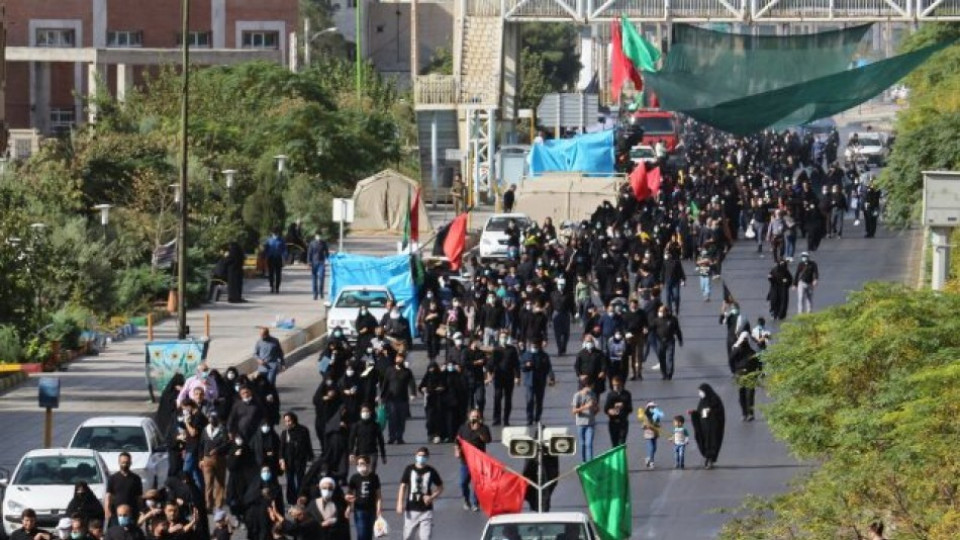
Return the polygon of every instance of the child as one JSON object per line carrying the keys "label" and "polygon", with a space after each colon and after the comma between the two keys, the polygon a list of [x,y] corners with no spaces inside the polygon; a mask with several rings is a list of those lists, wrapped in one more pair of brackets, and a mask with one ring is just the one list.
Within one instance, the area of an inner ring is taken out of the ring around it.
{"label": "child", "polygon": [[215,528],[212,535],[212,540],[230,540],[232,533],[232,528],[228,522],[226,512],[222,510],[218,510],[214,512]]}
{"label": "child", "polygon": [[706,249],[702,249],[696,263],[696,272],[700,279],[700,287],[704,302],[709,302],[711,293],[711,269],[713,262]]}
{"label": "child", "polygon": [[660,423],[663,417],[663,412],[657,406],[655,402],[648,402],[644,408],[637,412],[642,424],[642,435],[645,442],[647,456],[645,462],[647,468],[653,469],[658,440],[660,433]]}
{"label": "child", "polygon": [[586,312],[591,303],[591,296],[592,292],[590,286],[587,282],[585,276],[578,276],[578,281],[575,287],[575,298],[577,309],[575,317],[580,320],[586,320]]}
{"label": "child", "polygon": [[689,434],[686,428],[684,427],[685,419],[681,414],[674,417],[673,426],[673,438],[675,458],[675,468],[684,469],[685,448],[689,440]]}

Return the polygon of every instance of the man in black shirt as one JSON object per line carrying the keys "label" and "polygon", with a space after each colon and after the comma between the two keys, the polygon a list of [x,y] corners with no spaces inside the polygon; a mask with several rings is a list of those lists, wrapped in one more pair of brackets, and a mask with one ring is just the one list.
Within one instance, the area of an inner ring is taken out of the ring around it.
{"label": "man in black shirt", "polygon": [[361,407],[360,420],[351,426],[347,441],[347,449],[351,461],[359,462],[359,457],[366,456],[370,458],[367,463],[371,470],[376,472],[376,457],[379,451],[383,464],[386,464],[386,457],[384,440],[381,428],[374,418],[373,405],[366,404]]}
{"label": "man in black shirt", "polygon": [[664,305],[660,305],[658,312],[658,318],[654,321],[653,326],[654,333],[657,337],[658,348],[657,352],[662,378],[665,380],[672,380],[674,369],[675,348],[677,343],[682,347],[683,345],[683,337],[677,318],[671,314],[669,308]]}
{"label": "man in black shirt", "polygon": [[515,385],[520,383],[520,372],[519,351],[510,341],[507,330],[501,330],[497,344],[494,348],[487,368],[492,377],[494,388],[493,425],[497,426],[501,424],[501,419],[504,426],[509,426],[512,407],[512,397]]}
{"label": "man in black shirt", "polygon": [[133,506],[126,504],[119,504],[116,510],[116,519],[118,524],[109,528],[106,533],[105,540],[145,540],[145,536],[143,532],[137,525],[137,521],[134,515]]}
{"label": "man in black shirt", "polygon": [[116,516],[119,506],[127,505],[127,510],[135,525],[138,517],[135,509],[139,508],[140,500],[143,494],[142,479],[136,474],[130,471],[132,458],[128,452],[121,452],[118,459],[120,470],[110,476],[107,482],[106,493],[104,500],[104,510],[106,519],[111,526],[118,523]]}
{"label": "man in black shirt", "polygon": [[471,488],[471,480],[470,475],[460,444],[471,444],[479,450],[485,452],[486,446],[492,439],[489,428],[483,424],[481,411],[474,409],[469,412],[468,422],[459,429],[457,436],[457,442],[454,448],[455,456],[460,458],[460,484],[464,500],[463,505],[464,510],[471,510],[475,512],[479,510],[476,493]]}
{"label": "man in black shirt", "polygon": [[37,519],[36,512],[30,508],[26,508],[21,513],[22,527],[13,532],[10,536],[10,540],[34,540],[38,534],[50,534],[38,528],[37,527]]}
{"label": "man in black shirt", "polygon": [[350,505],[347,516],[352,513],[357,533],[357,540],[373,540],[373,533],[374,521],[381,516],[382,499],[381,494],[381,483],[377,474],[371,470],[371,463],[376,460],[363,455],[357,458],[357,473],[351,476],[348,482],[346,500]]}
{"label": "man in black shirt", "polygon": [[626,443],[630,419],[632,412],[632,397],[631,393],[623,388],[623,383],[620,376],[616,376],[611,379],[611,389],[607,396],[604,409],[609,418],[608,422],[611,444],[613,448]]}
{"label": "man in black shirt", "polygon": [[286,473],[286,495],[288,504],[295,504],[306,471],[307,465],[314,457],[309,430],[300,424],[295,412],[287,412],[283,418],[285,428],[280,437],[280,460],[279,464],[282,472]]}
{"label": "man in black shirt", "polygon": [[417,450],[415,458],[415,463],[406,467],[401,477],[398,493],[396,511],[405,517],[402,538],[413,538],[415,532],[419,532],[421,540],[431,538],[433,517],[433,503],[443,492],[443,482],[437,471],[427,464],[429,457],[429,448],[422,447]]}
{"label": "man in black shirt", "polygon": [[403,438],[406,420],[409,416],[409,402],[410,396],[415,396],[417,392],[414,376],[409,368],[405,364],[405,353],[398,352],[394,360],[394,367],[385,371],[381,399],[385,403],[388,418],[389,444],[405,444]]}

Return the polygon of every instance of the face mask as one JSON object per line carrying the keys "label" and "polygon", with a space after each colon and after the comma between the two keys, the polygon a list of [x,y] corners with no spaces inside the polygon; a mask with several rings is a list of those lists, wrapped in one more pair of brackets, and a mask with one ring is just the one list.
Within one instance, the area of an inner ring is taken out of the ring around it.
{"label": "face mask", "polygon": [[538,348],[536,347],[530,347],[529,349],[531,353],[535,353],[534,354],[538,352]]}
{"label": "face mask", "polygon": [[505,337],[501,338],[498,341],[501,346],[506,346],[508,342],[507,338]]}
{"label": "face mask", "polygon": [[227,374],[227,379],[232,381],[232,380],[236,379],[236,374],[232,372]]}
{"label": "face mask", "polygon": [[156,501],[152,500],[147,500],[146,503],[147,507],[150,508],[154,508],[156,505]]}
{"label": "face mask", "polygon": [[584,348],[589,351],[593,350],[594,346],[594,343],[591,341],[589,341],[584,343]]}
{"label": "face mask", "polygon": [[397,311],[391,311],[390,316],[391,319],[397,319],[400,317],[400,313]]}
{"label": "face mask", "polygon": [[262,472],[261,472],[260,476],[262,480],[262,481],[267,482],[271,480],[272,476],[271,472],[266,471]]}
{"label": "face mask", "polygon": [[706,397],[706,393],[702,390],[698,392],[700,398],[702,399]]}
{"label": "face mask", "polygon": [[355,371],[353,369],[349,369],[345,371],[346,376],[351,377],[355,374]]}
{"label": "face mask", "polygon": [[82,538],[82,533],[78,531],[71,531],[70,536],[70,538],[76,540]]}
{"label": "face mask", "polygon": [[415,463],[418,465],[422,466],[426,464],[429,457],[425,456],[417,455],[415,458]]}
{"label": "face mask", "polygon": [[321,495],[323,499],[330,499],[332,496],[332,490],[328,489],[321,489]]}
{"label": "face mask", "polygon": [[122,515],[124,516],[118,516],[118,523],[121,527],[125,527],[129,526],[131,522],[131,518],[127,515]]}
{"label": "face mask", "polygon": [[361,308],[359,311],[360,314],[362,315],[366,314],[366,310],[365,308]]}
{"label": "face mask", "polygon": [[371,413],[369,412],[362,412],[361,415],[361,419],[365,420],[369,420],[371,417]]}
{"label": "face mask", "polygon": [[204,379],[208,378],[210,372],[204,371],[200,373],[202,379]]}
{"label": "face mask", "polygon": [[242,398],[243,403],[247,404],[251,403],[252,399],[252,397],[247,397],[249,398]]}
{"label": "face mask", "polygon": [[618,333],[614,335],[614,337],[617,341],[618,340],[622,339],[622,335]]}
{"label": "face mask", "polygon": [[236,438],[235,441],[234,441],[237,446],[241,446],[243,444],[243,440],[240,438]]}
{"label": "face mask", "polygon": [[358,473],[362,475],[366,475],[369,470],[369,468],[365,465],[359,465],[357,468]]}
{"label": "face mask", "polygon": [[267,425],[265,425],[260,427],[260,429],[263,434],[265,434],[269,433],[270,429],[271,428]]}
{"label": "face mask", "polygon": [[449,364],[446,366],[446,370],[449,372],[454,372],[456,368],[457,367],[453,364]]}
{"label": "face mask", "polygon": [[234,385],[234,388],[236,392],[239,392],[241,385],[238,383]]}
{"label": "face mask", "polygon": [[458,340],[454,340],[454,342],[456,346],[459,346],[463,345],[463,340],[457,339]]}

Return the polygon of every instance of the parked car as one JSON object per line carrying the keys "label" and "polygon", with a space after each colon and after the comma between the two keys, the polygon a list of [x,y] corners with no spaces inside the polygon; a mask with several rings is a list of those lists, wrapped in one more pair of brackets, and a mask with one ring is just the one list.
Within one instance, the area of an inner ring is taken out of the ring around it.
{"label": "parked car", "polygon": [[579,512],[548,512],[546,513],[532,513],[502,514],[489,519],[484,529],[482,540],[514,540],[568,538],[575,538],[579,540],[599,540],[600,536],[593,522],[586,514]]}
{"label": "parked car", "polygon": [[106,416],[91,418],[85,421],[77,428],[67,447],[72,448],[97,450],[107,465],[109,473],[116,472],[120,452],[128,452],[131,456],[131,471],[140,476],[146,489],[159,487],[167,478],[169,465],[167,449],[162,434],[152,418],[135,416]]}
{"label": "parked car", "polygon": [[342,329],[344,337],[351,342],[356,341],[358,334],[354,325],[361,306],[366,307],[370,313],[379,321],[387,311],[386,306],[388,301],[393,301],[394,297],[390,290],[386,287],[378,285],[364,285],[362,286],[346,286],[340,290],[333,302],[326,302],[327,312],[327,331],[329,335],[337,326]]}
{"label": "parked car", "polygon": [[492,215],[487,221],[483,228],[480,238],[479,249],[479,257],[481,262],[493,259],[508,259],[508,248],[507,244],[508,238],[506,231],[511,220],[515,222],[518,230],[522,231],[532,225],[532,221],[526,214],[518,213]]}
{"label": "parked car", "polygon": [[631,161],[638,165],[641,160],[649,164],[654,164],[657,160],[656,151],[652,146],[646,145],[639,145],[631,148],[630,155]]}
{"label": "parked car", "polygon": [[105,494],[108,470],[103,458],[95,450],[89,449],[40,449],[27,452],[21,459],[11,478],[0,480],[0,486],[5,490],[1,509],[4,533],[9,534],[21,527],[21,512],[28,507],[37,513],[38,527],[49,530],[55,528],[59,520],[64,517],[67,506],[75,494],[75,484],[82,481],[87,483],[92,493],[102,501]]}

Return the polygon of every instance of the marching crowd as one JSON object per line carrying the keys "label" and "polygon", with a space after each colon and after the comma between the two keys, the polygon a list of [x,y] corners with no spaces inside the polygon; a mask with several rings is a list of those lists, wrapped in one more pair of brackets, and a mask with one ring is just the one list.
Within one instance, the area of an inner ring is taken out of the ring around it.
{"label": "marching crowd", "polygon": [[[811,312],[821,273],[813,257],[823,239],[842,239],[847,212],[864,219],[866,237],[875,235],[881,197],[865,175],[826,160],[831,147],[795,133],[766,132],[738,139],[692,123],[686,126],[680,161],[659,159],[663,183],[658,195],[638,202],[628,186],[580,223],[508,225],[509,261],[490,265],[472,258],[465,262],[468,287],[436,268],[427,272],[415,321],[407,321],[392,304],[380,321],[362,307],[355,323],[355,343],[339,328],[328,337],[317,363],[321,379],[313,398],[315,420],[312,431],[282,405],[275,379],[285,366],[279,343],[264,329],[256,345],[259,369],[248,376],[232,368],[221,374],[202,363],[195,374],[174,377],[160,399],[156,418],[169,446],[170,476],[161,486],[146,486],[130,469],[130,456],[122,453],[102,503],[82,484],[57,532],[38,531],[29,509],[23,512],[23,529],[12,538],[227,539],[240,523],[249,539],[351,539],[370,540],[383,525],[384,500],[376,465],[387,463],[386,444],[404,444],[412,397],[423,397],[427,437],[404,470],[394,506],[404,518],[403,538],[431,538],[434,500],[445,490],[440,473],[429,464],[431,444],[467,444],[483,450],[493,439],[492,426],[537,425],[542,419],[546,389],[556,383],[555,370],[573,368],[580,386],[569,402],[583,461],[594,457],[595,429],[605,418],[611,447],[625,443],[636,413],[645,449],[645,467],[654,468],[659,438],[670,441],[675,468],[685,469],[687,443],[694,441],[708,469],[718,461],[726,416],[722,399],[709,384],[701,384],[696,408],[670,417],[652,400],[637,408],[625,383],[657,375],[667,382],[674,377],[678,348],[682,348],[681,292],[690,271],[697,277],[700,301],[713,302],[727,254],[738,240],[755,244],[759,265],[769,259],[769,318],[783,320],[795,293],[798,312]],[[725,330],[727,364],[738,385],[742,421],[753,421],[755,388],[762,371],[762,353],[771,337],[764,316],[751,323],[724,284],[718,319]],[[417,329],[429,361],[419,380],[409,366],[410,324]],[[462,456],[458,482],[465,510],[479,509]],[[544,462],[547,479],[557,476],[556,460]],[[513,396],[522,386],[524,403],[514,412]],[[530,462],[523,472],[535,479],[536,467]],[[548,511],[552,489],[545,490],[544,509]],[[806,250],[798,254],[797,241],[806,238]],[[552,340],[558,354],[546,352]]]}

